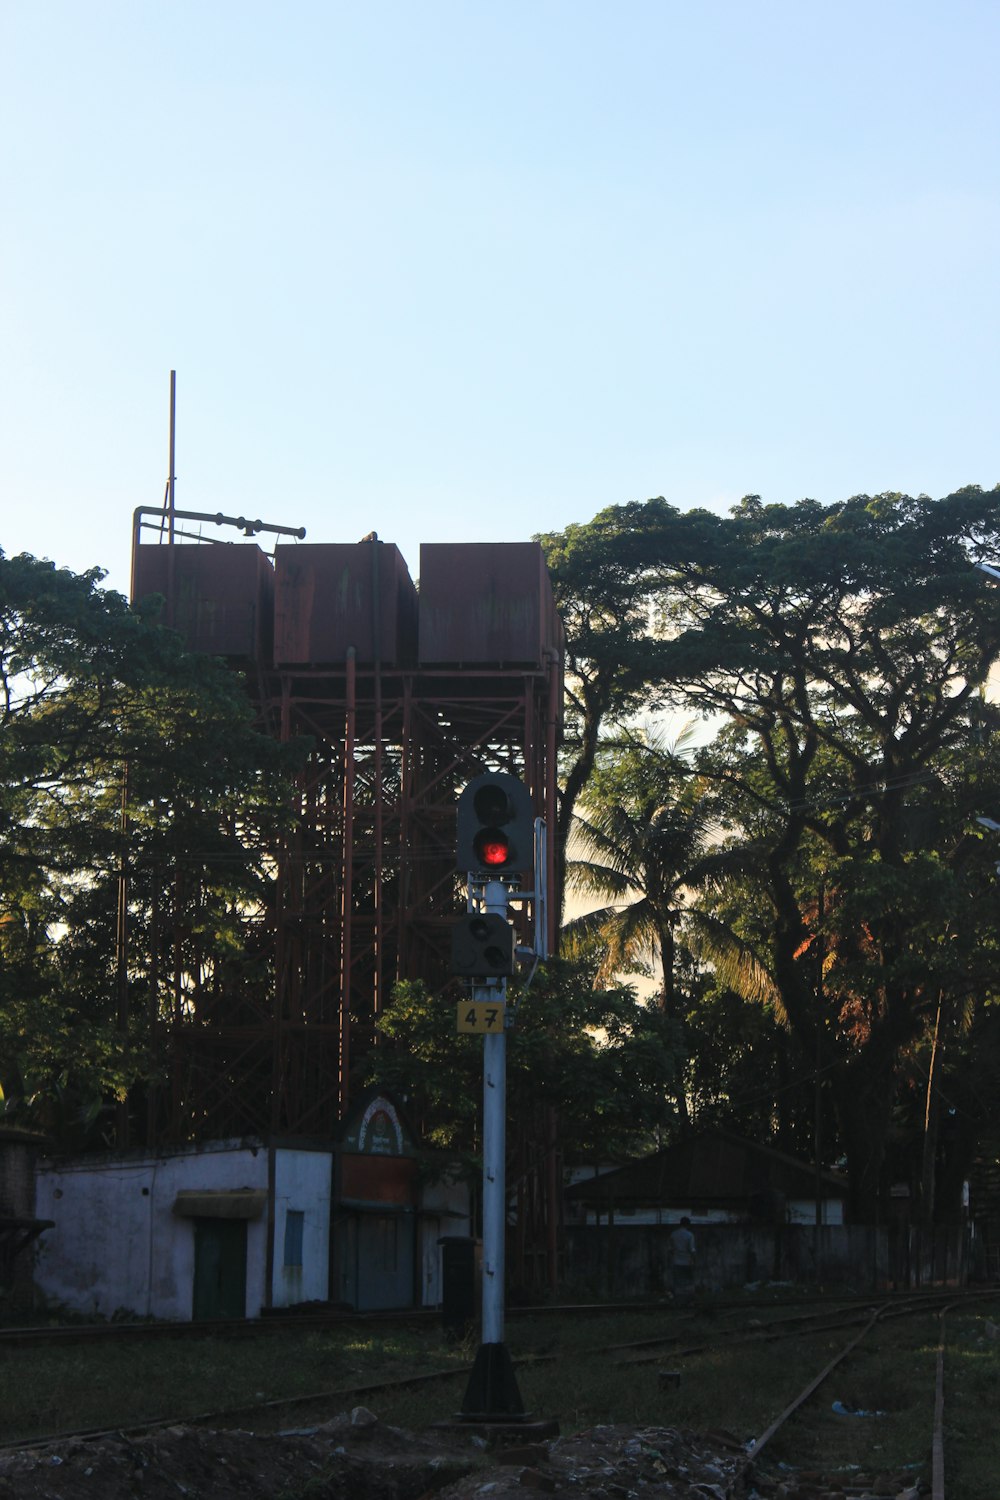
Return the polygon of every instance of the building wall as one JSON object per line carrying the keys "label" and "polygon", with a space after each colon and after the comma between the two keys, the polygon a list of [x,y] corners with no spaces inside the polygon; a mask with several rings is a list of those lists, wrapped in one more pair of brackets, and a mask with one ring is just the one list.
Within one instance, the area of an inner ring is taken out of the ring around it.
{"label": "building wall", "polygon": [[[275,1155],[275,1232],[272,1301],[274,1307],[288,1307],[303,1302],[327,1300],[329,1292],[330,1222],[333,1152],[280,1148]],[[286,1263],[290,1255],[294,1258],[297,1234],[290,1231],[289,1213],[301,1215],[301,1264]]]}
{"label": "building wall", "polygon": [[[41,1162],[37,1172],[37,1213],[56,1222],[41,1240],[35,1267],[35,1288],[44,1301],[90,1316],[111,1317],[118,1313],[184,1321],[193,1317],[196,1219],[174,1213],[178,1193],[268,1190],[268,1158],[265,1146],[243,1142],[222,1142],[164,1155],[92,1157],[68,1162]],[[331,1204],[333,1189],[333,1152],[278,1147],[274,1164],[274,1244],[271,1303],[276,1309],[329,1298]],[[417,1232],[418,1305],[437,1306],[442,1301],[440,1236],[470,1233],[468,1184],[445,1178],[424,1188]],[[268,1218],[266,1209],[247,1223],[246,1317],[258,1317],[266,1302]]]}
{"label": "building wall", "polygon": [[[56,1222],[42,1240],[33,1277],[37,1290],[45,1301],[96,1317],[126,1316],[184,1320],[191,1318],[195,1277],[195,1220],[173,1214],[177,1193],[224,1192],[243,1188],[267,1192],[267,1151],[261,1146],[237,1142],[220,1142],[172,1155],[152,1157],[107,1157],[41,1165],[37,1174],[39,1216]],[[327,1298],[331,1152],[279,1151],[274,1162],[274,1308]],[[260,1316],[267,1279],[267,1215],[265,1211],[246,1226],[246,1317]],[[301,1213],[301,1266],[285,1266],[285,1232],[289,1209]]]}
{"label": "building wall", "polygon": [[[218,1191],[267,1188],[267,1153],[262,1147],[220,1142],[177,1154],[136,1158],[124,1155],[38,1165],[36,1199],[39,1216],[54,1219],[54,1227],[43,1236],[36,1263],[35,1284],[45,1300],[85,1314],[108,1317],[120,1311],[133,1316],[183,1320],[192,1318],[194,1271],[194,1220],[174,1215],[173,1205],[180,1191]],[[258,1316],[264,1300],[267,1220],[264,1214],[247,1225],[247,1316]]]}
{"label": "building wall", "polygon": [[[768,1281],[819,1282],[863,1288],[885,1285],[890,1278],[889,1243],[885,1229],[866,1226],[823,1225],[821,1229],[804,1225],[765,1226],[698,1222],[691,1223],[697,1246],[695,1281],[707,1290],[718,1291]],[[675,1225],[628,1225],[617,1222],[612,1226],[567,1226],[564,1285],[577,1292],[612,1298],[661,1296],[670,1290],[671,1282],[669,1237]]]}
{"label": "building wall", "polygon": [[[614,1221],[623,1225],[676,1225],[683,1215],[702,1223],[743,1224],[748,1221],[748,1213],[742,1209],[710,1209],[672,1203],[658,1207],[629,1208],[616,1204],[614,1208]],[[811,1225],[815,1223],[815,1199],[787,1200],[785,1207],[785,1223]],[[603,1206],[600,1211],[589,1205],[574,1205],[571,1199],[567,1215],[567,1223],[595,1225],[607,1222],[607,1209]],[[832,1225],[844,1224],[843,1201],[838,1199],[826,1199],[821,1202],[821,1223]]]}
{"label": "building wall", "polygon": [[[786,1206],[787,1219],[790,1224],[815,1225],[816,1209],[815,1199],[789,1199]],[[821,1204],[821,1223],[832,1225],[844,1225],[844,1200],[834,1199],[825,1199]]]}

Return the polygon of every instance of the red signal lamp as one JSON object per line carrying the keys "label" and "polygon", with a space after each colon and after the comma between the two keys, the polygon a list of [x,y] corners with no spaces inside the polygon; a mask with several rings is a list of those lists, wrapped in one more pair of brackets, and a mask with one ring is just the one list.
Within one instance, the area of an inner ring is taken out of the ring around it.
{"label": "red signal lamp", "polygon": [[498,830],[491,829],[480,833],[475,840],[475,849],[483,867],[498,868],[506,865],[510,856],[510,843],[506,835]]}
{"label": "red signal lamp", "polygon": [[510,774],[501,772],[486,772],[473,779],[462,791],[458,799],[456,823],[456,868],[464,874],[476,871],[505,878],[530,873],[533,867],[534,841],[534,811],[531,797],[524,783]]}

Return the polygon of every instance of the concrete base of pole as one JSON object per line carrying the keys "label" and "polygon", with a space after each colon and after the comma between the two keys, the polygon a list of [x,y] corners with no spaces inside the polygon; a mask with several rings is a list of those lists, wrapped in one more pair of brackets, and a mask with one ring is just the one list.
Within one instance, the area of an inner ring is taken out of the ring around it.
{"label": "concrete base of pole", "polygon": [[460,1413],[462,1421],[521,1421],[526,1416],[509,1353],[504,1343],[481,1343],[478,1349]]}
{"label": "concrete base of pole", "polygon": [[481,1420],[458,1418],[433,1423],[429,1430],[480,1439],[487,1449],[499,1449],[510,1450],[518,1455],[518,1462],[528,1465],[538,1464],[545,1456],[544,1442],[560,1436],[560,1425],[557,1419],[535,1419],[528,1417],[518,1420],[501,1419]]}

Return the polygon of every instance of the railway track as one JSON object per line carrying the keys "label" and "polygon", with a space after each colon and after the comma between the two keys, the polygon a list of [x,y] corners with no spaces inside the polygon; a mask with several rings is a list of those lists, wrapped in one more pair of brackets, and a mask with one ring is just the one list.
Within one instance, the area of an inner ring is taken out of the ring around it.
{"label": "railway track", "polygon": [[[320,1311],[313,1313],[270,1314],[258,1319],[221,1319],[178,1322],[113,1322],[0,1327],[0,1347],[32,1347],[111,1342],[125,1343],[149,1339],[180,1340],[205,1338],[252,1339],[285,1332],[432,1325],[440,1323],[441,1313],[435,1309],[417,1309],[407,1312],[386,1312]],[[659,1312],[670,1309],[662,1302],[643,1304],[555,1304],[506,1310],[507,1321],[516,1323],[518,1319],[569,1316],[581,1318],[610,1317],[620,1313]],[[756,1304],[745,1303],[737,1305],[743,1310]]]}
{"label": "railway track", "polygon": [[[437,1309],[359,1313],[352,1310],[320,1310],[312,1312],[269,1313],[259,1319],[220,1319],[179,1322],[139,1321],[0,1326],[0,1348],[103,1342],[127,1342],[146,1339],[255,1338],[278,1332],[403,1325],[408,1326],[433,1325],[441,1320]],[[537,1307],[507,1307],[506,1321],[565,1317],[598,1318],[638,1312],[661,1313],[673,1311],[663,1300],[645,1303],[544,1304]],[[724,1317],[729,1311],[741,1316],[752,1310],[771,1310],[780,1305],[772,1299],[742,1299],[714,1304],[715,1313]],[[870,1303],[871,1299],[855,1296],[835,1299],[838,1306]]]}
{"label": "railway track", "polygon": [[120,1424],[57,1432],[31,1438],[0,1442],[0,1453],[10,1451],[27,1451],[69,1441],[92,1442],[120,1436],[131,1437],[179,1426],[225,1426],[248,1418],[269,1416],[298,1408],[326,1405],[334,1409],[376,1395],[403,1390],[424,1384],[437,1384],[463,1377],[467,1379],[472,1367],[464,1365],[441,1370],[411,1374],[401,1378],[367,1383],[353,1383],[349,1386],[281,1398],[244,1403],[204,1412],[156,1419],[127,1425]]}
{"label": "railway track", "polygon": [[[884,1304],[872,1308],[868,1316],[851,1319],[860,1324],[859,1331],[828,1360],[761,1433],[749,1442],[747,1456],[730,1491],[733,1497],[759,1493],[754,1487],[756,1477],[767,1472],[770,1447],[783,1439],[786,1453],[803,1452],[809,1445],[803,1429],[819,1410],[820,1395],[833,1372],[848,1363],[874,1331],[892,1319],[936,1312],[939,1328],[933,1378],[932,1416],[926,1436],[925,1450],[930,1456],[930,1500],[946,1500],[945,1480],[948,1445],[945,1418],[946,1321],[948,1314],[981,1298],[996,1300],[996,1292],[914,1299],[910,1305]],[[834,1485],[851,1495],[894,1495],[913,1500],[928,1493],[921,1483],[922,1454],[908,1464],[909,1473],[901,1475],[896,1465],[896,1484],[902,1477],[902,1486],[892,1489],[889,1475],[871,1476],[878,1466],[873,1435],[866,1479],[863,1466],[853,1462],[834,1466],[836,1472],[818,1473],[813,1462],[801,1466],[781,1460],[780,1469],[769,1475],[765,1488],[772,1493],[778,1481],[787,1500],[797,1500],[798,1494],[812,1496]],[[849,1425],[871,1424],[890,1414],[877,1408],[860,1410],[836,1401],[827,1408]],[[833,1322],[822,1324],[818,1319],[809,1332],[818,1332],[844,1325]],[[876,1433],[878,1428],[869,1425],[869,1432]],[[847,1447],[853,1455],[856,1443]],[[797,1431],[788,1431],[797,1422]]]}
{"label": "railway track", "polygon": [[305,1331],[411,1323],[429,1322],[440,1316],[432,1310],[419,1310],[412,1313],[330,1313],[276,1315],[254,1320],[240,1319],[193,1320],[186,1322],[110,1322],[98,1324],[67,1324],[0,1327],[0,1347],[35,1347],[110,1342],[125,1343],[146,1340],[196,1340],[200,1338],[258,1338],[299,1328]]}
{"label": "railway track", "polygon": [[[745,1319],[719,1328],[728,1345],[764,1343],[786,1338],[822,1333],[867,1323],[872,1311],[887,1319],[936,1310],[947,1303],[955,1303],[955,1292],[928,1293],[889,1302],[869,1300],[854,1306],[847,1305],[779,1316],[764,1322],[754,1321],[754,1326],[747,1328]],[[678,1334],[667,1337],[654,1337],[618,1346],[608,1352],[623,1353],[624,1362],[636,1364],[659,1362],[665,1349],[672,1346],[676,1357],[685,1358],[704,1353],[718,1345],[719,1337],[686,1346]]]}
{"label": "railway track", "polygon": [[[131,1323],[0,1329],[0,1347],[37,1347],[75,1345],[111,1341],[127,1343],[148,1338],[243,1338],[279,1332],[344,1331],[436,1319],[438,1314],[334,1314],[271,1316],[258,1321],[220,1320],[182,1324]],[[237,1404],[198,1413],[172,1416],[126,1425],[100,1426],[52,1432],[27,1439],[16,1438],[0,1443],[0,1452],[44,1447],[59,1440],[93,1441],[123,1433],[129,1437],[176,1425],[221,1425],[319,1406],[340,1406],[422,1385],[442,1384],[469,1376],[471,1365],[463,1365],[394,1379],[344,1385],[292,1396]],[[618,1345],[597,1344],[588,1352],[594,1357],[620,1356],[622,1364],[660,1358],[664,1349],[683,1342],[678,1335],[661,1336]],[[612,1315],[627,1308],[595,1304],[541,1310],[572,1316]],[[558,1353],[524,1355],[513,1363],[522,1368],[557,1361]],[[806,1313],[779,1320],[797,1326],[815,1321],[816,1315]],[[679,1350],[679,1356],[700,1351],[707,1346],[699,1345]],[[647,1311],[665,1312],[663,1303],[644,1305]],[[642,1312],[643,1305],[627,1304],[628,1313]],[[745,1317],[747,1304],[730,1304]],[[693,1316],[685,1312],[678,1317],[682,1325]],[[723,1326],[718,1332],[730,1340],[732,1334]],[[537,1310],[525,1309],[520,1315],[535,1316]]]}
{"label": "railway track", "polygon": [[[753,1494],[754,1476],[764,1473],[778,1448],[792,1455],[803,1442],[801,1425],[834,1371],[846,1365],[875,1330],[902,1318],[932,1314],[940,1318],[934,1434],[928,1434],[928,1447],[933,1449],[936,1487],[932,1500],[945,1500],[944,1470],[947,1447],[944,1423],[945,1313],[985,1297],[998,1301],[997,1291],[957,1294],[953,1291],[920,1294],[875,1302],[871,1299],[841,1299],[834,1305],[784,1311],[769,1303],[769,1320],[748,1320],[746,1303],[717,1307],[709,1338],[691,1338],[690,1315],[677,1314],[659,1335],[614,1345],[602,1341],[576,1351],[573,1359],[612,1362],[623,1369],[655,1363],[692,1361],[708,1353],[784,1339],[829,1338],[830,1334],[851,1333],[832,1358],[828,1357],[807,1384],[750,1443],[740,1474],[741,1490],[732,1488],[732,1496]],[[446,1387],[468,1377],[470,1365],[451,1365],[446,1368],[405,1374],[399,1378],[345,1383],[299,1395],[250,1402],[195,1414],[186,1413],[140,1423],[55,1432],[0,1444],[0,1451],[41,1447],[71,1439],[90,1441],[123,1434],[134,1436],[181,1424],[218,1426],[270,1426],[301,1409],[338,1410],[416,1387]],[[274,1329],[332,1330],[399,1324],[400,1319],[329,1315],[270,1318],[252,1326],[255,1334]],[[557,1343],[546,1351],[514,1360],[517,1367],[527,1371],[541,1364],[552,1365],[567,1356]],[[175,1329],[159,1325],[116,1325],[122,1338],[169,1336]],[[206,1324],[192,1331],[203,1336],[236,1334],[235,1325]],[[9,1339],[65,1330],[6,1330]],[[790,1500],[795,1494],[786,1468],[780,1476]],[[845,1413],[844,1423],[850,1427],[865,1419]],[[65,1331],[77,1335],[95,1331],[79,1328]],[[600,1311],[588,1304],[587,1313]]]}

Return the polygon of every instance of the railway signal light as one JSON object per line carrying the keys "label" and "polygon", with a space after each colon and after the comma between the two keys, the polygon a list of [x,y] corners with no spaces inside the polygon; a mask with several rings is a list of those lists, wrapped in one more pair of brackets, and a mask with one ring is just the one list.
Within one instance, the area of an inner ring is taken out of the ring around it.
{"label": "railway signal light", "polygon": [[473,779],[460,794],[457,809],[457,866],[460,871],[505,875],[523,874],[532,870],[534,847],[534,809],[528,789],[518,778],[506,773],[487,772]]}
{"label": "railway signal light", "polygon": [[492,913],[468,913],[456,921],[452,928],[452,972],[458,976],[474,978],[510,977],[514,972],[514,936],[512,927],[502,916]]}

